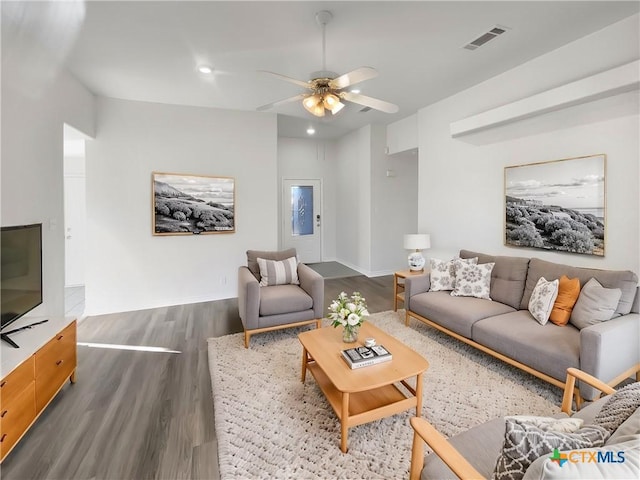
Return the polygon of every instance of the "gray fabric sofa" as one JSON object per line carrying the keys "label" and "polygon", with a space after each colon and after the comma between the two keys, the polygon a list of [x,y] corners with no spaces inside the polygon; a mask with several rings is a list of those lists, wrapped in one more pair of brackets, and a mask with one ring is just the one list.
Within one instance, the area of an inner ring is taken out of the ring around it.
{"label": "gray fabric sofa", "polygon": [[[637,379],[640,374],[640,322],[637,275],[630,271],[614,271],[575,267],[532,258],[504,256],[493,256],[461,249],[460,258],[478,257],[478,264],[495,262],[491,277],[490,300],[468,297],[451,296],[447,291],[430,291],[430,273],[407,278],[405,284],[406,325],[413,318],[432,326],[460,340],[560,387],[564,387],[567,368],[577,368],[614,386],[635,373]],[[541,325],[532,317],[527,308],[531,294],[539,278],[556,279],[562,275],[579,278],[581,286],[593,277],[607,288],[620,288],[622,293],[615,315],[611,320],[579,329],[570,324],[562,327],[549,323]],[[580,384],[580,395],[589,401],[598,394],[591,386]]]}
{"label": "gray fabric sofa", "polygon": [[[411,419],[414,434],[410,480],[420,480],[470,479],[491,478],[498,458],[503,448],[505,436],[505,418],[497,418],[474,427],[447,440],[423,418],[415,417]],[[550,461],[549,454],[531,456],[536,459],[526,469],[522,480],[555,479],[638,478],[640,470],[640,408],[636,408],[634,412],[615,429],[602,447],[583,449],[584,452],[600,451],[618,460],[619,464],[571,461],[559,468]],[[571,393],[576,378],[581,378],[610,395],[615,391],[596,379],[575,369],[569,369],[567,373],[567,386],[563,400],[562,412],[552,416],[558,418],[565,418],[570,416],[584,420],[584,425],[593,424],[597,414],[611,397],[605,397],[598,400],[575,413],[571,412]],[[422,445],[424,440],[434,452],[424,456]],[[624,452],[624,462],[619,462],[618,451]],[[583,458],[582,454],[574,453],[573,460]],[[638,406],[637,394],[634,402]],[[632,406],[625,414],[634,410]]]}

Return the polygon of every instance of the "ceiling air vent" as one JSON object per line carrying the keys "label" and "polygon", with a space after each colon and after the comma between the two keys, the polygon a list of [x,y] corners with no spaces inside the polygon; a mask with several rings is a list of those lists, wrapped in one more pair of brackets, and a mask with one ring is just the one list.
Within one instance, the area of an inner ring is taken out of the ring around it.
{"label": "ceiling air vent", "polygon": [[371,110],[372,110],[372,108],[367,106],[359,110],[360,113],[365,113]]}
{"label": "ceiling air vent", "polygon": [[491,40],[502,34],[506,32],[510,28],[497,25],[488,31],[482,34],[474,40],[463,46],[464,49],[470,50],[474,50],[482,46]]}

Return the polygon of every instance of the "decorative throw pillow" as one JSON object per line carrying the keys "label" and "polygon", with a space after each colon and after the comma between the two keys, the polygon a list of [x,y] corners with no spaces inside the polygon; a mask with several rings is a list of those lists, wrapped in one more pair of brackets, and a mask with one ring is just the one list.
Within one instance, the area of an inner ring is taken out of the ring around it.
{"label": "decorative throw pillow", "polygon": [[614,314],[622,294],[621,289],[617,288],[612,289],[603,287],[595,278],[592,278],[583,286],[570,318],[570,322],[579,329],[611,319]]}
{"label": "decorative throw pillow", "polygon": [[296,257],[291,257],[282,261],[268,260],[261,258],[256,258],[259,266],[261,278],[260,282],[260,286],[268,286],[288,284],[298,285],[299,283],[297,272],[297,266],[298,262]]}
{"label": "decorative throw pillow", "polygon": [[618,390],[613,394],[609,398],[600,411],[593,420],[593,423],[606,429],[609,433],[613,433],[624,422],[640,407],[640,382],[635,382]]}
{"label": "decorative throw pillow", "polygon": [[566,275],[562,275],[559,280],[558,294],[549,318],[549,321],[559,326],[564,326],[568,323],[574,306],[580,293],[580,282],[578,278],[569,279]]}
{"label": "decorative throw pillow", "polygon": [[493,480],[521,480],[530,465],[541,456],[553,453],[554,449],[563,450],[570,450],[603,446],[610,434],[602,427],[594,425],[589,425],[571,433],[566,433],[549,430],[543,430],[538,427],[521,421],[516,417],[505,417],[506,425],[505,438],[502,451],[497,461],[493,476]]}
{"label": "decorative throw pillow", "polygon": [[[535,472],[530,473],[537,465],[533,464],[527,472],[527,478],[550,480],[565,480],[574,479],[579,480],[592,479],[627,480],[640,478],[640,434],[636,434],[626,441],[612,444],[610,439],[608,445],[597,448],[577,450],[572,452],[572,457],[580,461],[567,461],[563,463],[549,456],[545,459],[540,459],[541,462]],[[601,458],[605,461],[596,461]]]}
{"label": "decorative throw pillow", "polygon": [[451,293],[452,296],[470,296],[484,299],[491,300],[490,295],[491,273],[495,264],[494,262],[476,265],[463,264],[460,268],[456,269],[456,280],[454,289]]}
{"label": "decorative throw pillow", "polygon": [[465,259],[457,258],[447,261],[436,259],[430,259],[430,291],[450,291],[455,288],[456,271],[461,265],[468,264],[477,264],[478,257]]}
{"label": "decorative throw pillow", "polygon": [[508,418],[512,418],[521,423],[525,423],[529,425],[537,427],[545,431],[553,431],[565,433],[571,433],[577,431],[583,426],[584,420],[580,418],[566,417],[557,418],[555,417],[531,416],[517,415],[519,416],[507,417]]}
{"label": "decorative throw pillow", "polygon": [[541,325],[546,325],[558,294],[558,290],[559,280],[547,281],[544,277],[540,277],[531,295],[528,306],[528,310],[532,315]]}

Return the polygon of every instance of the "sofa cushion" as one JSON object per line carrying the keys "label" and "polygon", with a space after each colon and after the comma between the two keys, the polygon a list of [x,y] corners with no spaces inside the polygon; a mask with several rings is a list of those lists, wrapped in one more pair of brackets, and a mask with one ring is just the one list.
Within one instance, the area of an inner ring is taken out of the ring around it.
{"label": "sofa cushion", "polygon": [[[468,462],[485,478],[490,478],[503,445],[505,426],[505,418],[497,418],[467,430],[449,439],[450,444],[457,449]],[[421,475],[421,480],[446,479],[454,479],[458,478],[444,462],[435,454],[428,454],[425,458],[424,466]]]}
{"label": "sofa cushion", "polygon": [[313,308],[313,300],[303,289],[298,286],[292,285],[277,285],[279,286],[260,287],[260,307],[259,312],[260,316],[274,315],[291,312],[297,312]]}
{"label": "sofa cushion", "polygon": [[499,480],[507,479],[512,480],[521,480],[529,467],[534,461],[543,456],[547,456],[557,450],[570,450],[603,446],[610,435],[604,428],[593,425],[586,426],[575,432],[567,433],[550,430],[545,430],[514,417],[506,417],[506,423],[504,445],[496,464],[493,478]]}
{"label": "sofa cushion", "polygon": [[471,338],[472,327],[474,323],[481,319],[515,311],[511,307],[501,303],[470,297],[452,297],[448,292],[426,292],[411,297],[411,310],[416,313],[428,319],[433,319],[440,325],[468,338]]}
{"label": "sofa cushion", "polygon": [[566,325],[569,321],[572,311],[580,293],[580,281],[576,278],[569,278],[565,275],[562,275],[559,279],[558,295],[549,318],[548,320],[557,325],[562,326]]}
{"label": "sofa cushion", "polygon": [[576,267],[544,261],[536,258],[532,258],[529,263],[529,268],[527,276],[525,288],[521,303],[519,309],[526,309],[532,292],[539,278],[543,276],[550,280],[556,279],[563,275],[579,278],[581,286],[584,286],[591,278],[595,278],[600,284],[606,288],[620,288],[622,295],[616,309],[615,316],[622,315],[629,313],[633,304],[639,277],[634,273],[630,271],[624,271],[604,270]]}
{"label": "sofa cushion", "polygon": [[571,367],[579,368],[580,364],[579,356],[580,350],[580,331],[571,325],[560,327],[550,323],[542,325],[532,318],[526,309],[490,318],[486,318],[474,323],[472,330],[472,339],[479,343],[522,363],[562,381],[566,380],[566,368]]}
{"label": "sofa cushion", "polygon": [[471,338],[471,330],[474,323],[481,319],[516,311],[510,306],[500,303],[473,297],[453,297],[447,292],[425,292],[411,297],[411,311],[428,319],[433,319],[440,325],[468,338]]}
{"label": "sofa cushion", "polygon": [[542,276],[538,281],[538,282],[531,296],[528,306],[528,310],[540,325],[546,325],[558,294],[559,280],[548,281]]}
{"label": "sofa cushion", "polygon": [[570,322],[579,329],[605,321],[609,320],[613,317],[621,295],[621,290],[618,288],[604,288],[596,279],[592,278],[583,286],[570,318]]}
{"label": "sofa cushion", "polygon": [[260,281],[260,268],[257,261],[257,258],[261,258],[269,260],[275,260],[280,261],[292,257],[296,257],[297,253],[295,248],[291,248],[283,251],[265,251],[249,250],[246,252],[247,258],[247,266],[248,268],[258,281]]}
{"label": "sofa cushion", "polygon": [[609,396],[605,396],[594,401],[584,404],[580,410],[574,413],[573,413],[572,417],[579,418],[583,420],[585,424],[592,424],[595,418],[600,411],[608,400]]}
{"label": "sofa cushion", "polygon": [[469,258],[478,257],[478,264],[489,263],[495,263],[491,277],[491,290],[490,295],[492,300],[503,303],[517,309],[526,309],[527,302],[524,307],[520,307],[526,281],[529,259],[524,257],[498,256],[493,256],[461,249],[460,254],[460,258]]}
{"label": "sofa cushion", "polygon": [[454,289],[451,293],[452,296],[469,296],[489,300],[491,300],[490,293],[491,277],[491,273],[495,263],[487,263],[482,265],[470,264],[462,264],[456,268],[456,277]]}

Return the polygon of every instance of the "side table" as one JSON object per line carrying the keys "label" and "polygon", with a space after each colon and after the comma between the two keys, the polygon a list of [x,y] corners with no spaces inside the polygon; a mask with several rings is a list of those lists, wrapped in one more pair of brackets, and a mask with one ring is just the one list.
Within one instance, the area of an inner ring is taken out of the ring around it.
{"label": "side table", "polygon": [[403,280],[408,277],[418,275],[424,274],[424,270],[419,271],[405,270],[400,271],[396,271],[394,274],[394,311],[397,311],[398,305],[398,300],[404,303],[405,299],[404,287],[404,283],[401,279]]}

